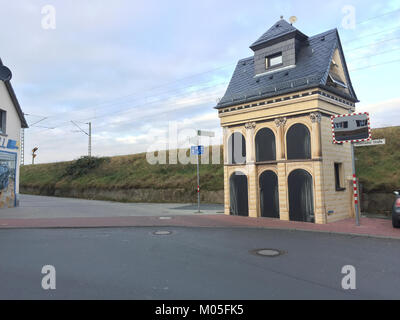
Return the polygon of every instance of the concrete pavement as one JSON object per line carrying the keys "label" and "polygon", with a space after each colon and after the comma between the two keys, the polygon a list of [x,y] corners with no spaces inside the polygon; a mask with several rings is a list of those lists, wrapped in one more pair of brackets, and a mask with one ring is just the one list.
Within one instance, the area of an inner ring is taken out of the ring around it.
{"label": "concrete pavement", "polygon": [[[144,216],[181,215],[189,215],[197,212],[197,205],[189,204],[157,203],[124,203],[107,201],[89,200],[82,199],[53,197],[26,195],[20,195],[20,206],[16,208],[8,208],[0,210],[0,219],[5,218],[19,219],[56,218],[75,218],[104,217],[121,217]],[[202,214],[215,214],[223,212],[223,205],[201,204],[201,210]]]}

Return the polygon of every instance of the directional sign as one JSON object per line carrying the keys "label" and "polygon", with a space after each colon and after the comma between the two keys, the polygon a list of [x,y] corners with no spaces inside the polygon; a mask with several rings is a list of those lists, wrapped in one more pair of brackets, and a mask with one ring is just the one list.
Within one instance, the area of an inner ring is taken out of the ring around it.
{"label": "directional sign", "polygon": [[354,144],[355,147],[371,146],[378,145],[385,145],[386,143],[386,139],[375,139],[377,140],[372,140],[359,142],[355,143]]}
{"label": "directional sign", "polygon": [[198,131],[198,136],[202,136],[215,137],[215,133],[211,131],[199,130]]}
{"label": "directional sign", "polygon": [[204,154],[204,146],[192,146],[191,149],[191,154],[194,155],[200,155]]}

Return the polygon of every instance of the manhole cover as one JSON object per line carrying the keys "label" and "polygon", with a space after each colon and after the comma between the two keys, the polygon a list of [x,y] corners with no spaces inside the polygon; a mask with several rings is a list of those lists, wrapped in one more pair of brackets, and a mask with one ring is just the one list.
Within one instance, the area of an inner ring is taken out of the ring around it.
{"label": "manhole cover", "polygon": [[159,217],[160,220],[170,220],[173,218],[169,217]]}
{"label": "manhole cover", "polygon": [[173,233],[170,231],[156,231],[152,233],[155,235],[169,235]]}
{"label": "manhole cover", "polygon": [[257,250],[253,250],[252,252],[256,254],[261,256],[272,257],[276,257],[282,255],[283,253],[282,251],[275,249],[259,249]]}

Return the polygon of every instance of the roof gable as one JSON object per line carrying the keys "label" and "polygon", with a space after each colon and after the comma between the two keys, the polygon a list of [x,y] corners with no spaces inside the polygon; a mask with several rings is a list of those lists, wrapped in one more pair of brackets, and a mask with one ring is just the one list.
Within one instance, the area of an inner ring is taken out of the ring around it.
{"label": "roof gable", "polygon": [[[28,128],[28,125],[23,112],[21,108],[13,88],[11,84],[10,80],[6,80],[8,81],[4,81],[5,87],[6,85],[7,90],[19,117],[21,122],[21,127],[24,128]],[[2,60],[0,58],[0,66],[3,66]]]}
{"label": "roof gable", "polygon": [[304,37],[307,37],[285,20],[281,18],[281,20],[277,22],[266,32],[249,47],[253,50],[254,50],[258,47],[266,44],[271,41],[292,33],[296,33],[300,34]]}
{"label": "roof gable", "polygon": [[[244,103],[310,88],[320,87],[344,97],[354,102],[358,101],[353,89],[351,83],[340,42],[338,31],[334,29],[308,38],[306,44],[302,46],[297,54],[297,58],[296,65],[291,68],[278,70],[255,76],[254,69],[254,57],[250,57],[239,61],[224,96],[215,108],[221,108],[241,103]],[[328,78],[332,59],[337,48],[341,57],[343,69],[349,89],[348,95],[327,85]]]}

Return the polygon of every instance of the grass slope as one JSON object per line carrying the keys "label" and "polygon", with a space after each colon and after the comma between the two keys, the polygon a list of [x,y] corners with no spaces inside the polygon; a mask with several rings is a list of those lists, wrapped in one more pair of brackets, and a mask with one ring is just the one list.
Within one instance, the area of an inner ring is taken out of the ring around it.
{"label": "grass slope", "polygon": [[[196,165],[150,165],[146,160],[146,154],[139,154],[106,158],[96,168],[89,170],[86,174],[76,175],[66,175],[67,170],[75,162],[65,162],[34,165],[28,165],[21,167],[20,183],[22,187],[31,187],[41,189],[68,189],[73,188],[79,190],[87,188],[110,189],[148,188],[153,189],[172,189],[177,188],[192,191],[196,190]],[[390,192],[400,188],[400,127],[373,129],[373,139],[386,138],[386,145],[382,146],[360,147],[356,148],[356,164],[357,174],[366,192]],[[210,191],[223,190],[223,164],[217,165],[201,165],[200,169],[202,189]]]}
{"label": "grass slope", "polygon": [[[181,164],[167,165],[152,165],[147,162],[145,153],[138,154],[105,158],[99,164],[96,168],[90,169],[87,173],[74,175],[67,174],[75,162],[66,162],[21,166],[20,183],[21,187],[44,189],[64,189],[73,188],[80,190],[86,188],[109,189],[128,189],[132,188],[141,189],[182,189],[190,191],[196,190],[197,184],[196,165],[191,164],[185,165]],[[223,168],[222,164],[216,165],[200,165],[200,172],[202,189],[210,191],[223,190]]]}
{"label": "grass slope", "polygon": [[356,162],[356,170],[358,177],[363,185],[365,192],[390,192],[400,189],[400,126],[375,129],[373,129],[372,134],[373,139],[377,139],[386,138],[386,145],[379,146],[359,147],[355,148]]}

